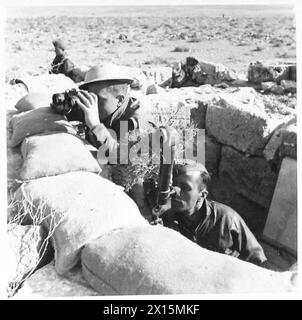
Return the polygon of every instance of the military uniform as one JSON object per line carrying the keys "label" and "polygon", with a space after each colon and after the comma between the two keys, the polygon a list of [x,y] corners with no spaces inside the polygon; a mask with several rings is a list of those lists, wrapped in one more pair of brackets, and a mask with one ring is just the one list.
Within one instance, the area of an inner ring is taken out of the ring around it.
{"label": "military uniform", "polygon": [[263,263],[267,260],[264,253],[263,249],[238,213],[231,208],[223,204],[205,199],[201,208],[193,214],[197,219],[197,224],[191,224],[179,213],[166,212],[163,216],[163,221],[165,226],[175,229],[188,238],[204,248],[233,256],[259,265]]}
{"label": "military uniform", "polygon": [[69,77],[72,77],[72,72],[71,72],[74,68],[75,66],[73,62],[68,58],[64,55],[59,55],[61,56],[56,56],[51,65],[51,69],[50,73],[58,74],[61,73]]}
{"label": "military uniform", "polygon": [[[102,121],[106,128],[114,130],[117,135],[118,141],[120,138],[120,121],[128,121],[128,131],[131,131],[135,129],[148,130],[156,126],[152,121],[148,120],[151,119],[147,114],[143,114],[142,110],[143,106],[141,105],[140,101],[132,97],[128,96],[125,100],[122,106],[119,108],[112,114]],[[92,131],[88,129],[86,138],[89,142],[97,148],[99,148],[101,144],[98,141],[98,132],[97,128]]]}

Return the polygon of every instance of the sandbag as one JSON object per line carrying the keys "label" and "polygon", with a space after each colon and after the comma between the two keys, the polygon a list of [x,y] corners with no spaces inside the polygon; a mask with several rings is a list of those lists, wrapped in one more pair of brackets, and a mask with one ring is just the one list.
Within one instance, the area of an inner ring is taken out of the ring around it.
{"label": "sandbag", "polygon": [[21,146],[21,150],[24,161],[20,176],[21,180],[27,180],[56,175],[69,172],[78,171],[84,171],[100,173],[101,169],[96,160],[85,146],[85,145],[81,139],[67,133],[55,133],[51,134],[37,135],[25,138]]}
{"label": "sandbag", "polygon": [[159,225],[144,227],[126,228],[113,231],[86,245],[82,251],[81,258],[83,274],[89,284],[102,295],[129,295],[170,294],[235,293],[284,292],[295,289],[291,282],[292,272],[286,272],[281,273],[271,271],[226,255],[204,249],[175,231]]}
{"label": "sandbag", "polygon": [[23,163],[23,159],[21,154],[19,150],[16,148],[7,148],[7,178],[10,180],[19,179],[19,177],[21,169]]}
{"label": "sandbag", "polygon": [[25,138],[36,134],[50,132],[65,132],[76,135],[77,133],[71,124],[66,120],[65,116],[56,113],[49,107],[44,107],[38,109],[20,113],[12,117],[11,122],[12,131],[12,135],[10,141],[10,146],[14,147],[20,144]]}
{"label": "sandbag", "polygon": [[47,92],[32,92],[23,97],[16,103],[15,108],[20,111],[27,111],[43,107],[49,107],[52,101],[52,94],[53,93],[45,91]]}
{"label": "sandbag", "polygon": [[15,192],[15,198],[19,205],[16,208],[15,215],[20,214],[24,215],[24,223],[31,223],[34,218],[37,224],[41,223],[48,231],[51,237],[55,251],[55,267],[57,272],[62,275],[76,265],[79,261],[81,249],[87,243],[95,239],[105,233],[120,227],[143,226],[149,224],[141,215],[133,200],[124,193],[122,188],[110,181],[90,172],[74,172],[56,176],[37,179],[24,184]]}
{"label": "sandbag", "polygon": [[20,83],[24,84],[29,92],[48,91],[53,94],[54,93],[59,93],[73,88],[77,88],[77,85],[73,81],[73,80],[63,74],[43,74],[43,75],[23,77],[15,80],[16,84]]}

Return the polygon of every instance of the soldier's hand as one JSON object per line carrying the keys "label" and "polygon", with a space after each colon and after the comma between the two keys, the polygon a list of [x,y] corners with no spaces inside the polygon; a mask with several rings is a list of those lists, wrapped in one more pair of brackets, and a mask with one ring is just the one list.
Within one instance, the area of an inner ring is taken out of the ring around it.
{"label": "soldier's hand", "polygon": [[91,129],[92,129],[99,125],[100,124],[98,106],[98,99],[96,94],[85,91],[82,90],[78,92],[78,96],[80,101],[78,101],[78,104],[83,111],[85,116],[85,122],[87,126]]}
{"label": "soldier's hand", "polygon": [[109,130],[106,128],[104,124],[100,123],[101,124],[97,125],[93,131],[98,141],[103,144],[108,148],[110,152],[117,148],[117,142],[111,134]]}

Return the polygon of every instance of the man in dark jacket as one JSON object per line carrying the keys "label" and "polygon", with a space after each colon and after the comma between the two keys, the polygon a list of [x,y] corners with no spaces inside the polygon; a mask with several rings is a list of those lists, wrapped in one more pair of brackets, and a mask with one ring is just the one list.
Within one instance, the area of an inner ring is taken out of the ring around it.
{"label": "man in dark jacket", "polygon": [[51,65],[51,68],[50,73],[57,74],[61,73],[69,77],[72,77],[72,70],[73,70],[75,66],[71,60],[67,57],[66,51],[66,47],[62,40],[58,39],[59,40],[54,40],[53,43],[56,55]]}
{"label": "man in dark jacket", "polygon": [[174,166],[173,179],[173,184],[175,193],[171,201],[171,210],[163,215],[163,221],[165,226],[175,229],[194,242],[207,249],[230,255],[259,265],[263,264],[267,260],[262,248],[239,214],[229,207],[214,201],[206,200],[208,193],[207,188],[210,181],[210,177],[206,169],[203,165],[194,162],[190,163],[177,164]]}

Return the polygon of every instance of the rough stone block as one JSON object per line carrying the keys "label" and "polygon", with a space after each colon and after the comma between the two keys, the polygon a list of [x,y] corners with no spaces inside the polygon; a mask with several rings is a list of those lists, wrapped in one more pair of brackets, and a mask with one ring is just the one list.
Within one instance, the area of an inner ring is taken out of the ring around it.
{"label": "rough stone block", "polygon": [[283,79],[287,80],[289,79],[290,69],[288,65],[269,65],[264,64],[258,61],[254,63],[250,63],[249,67],[248,68],[248,80],[251,82],[259,83],[269,81],[271,81],[279,83]]}
{"label": "rough stone block", "polygon": [[231,88],[225,90],[225,92],[218,94],[212,102],[207,106],[206,121],[206,129],[208,134],[215,137],[218,142],[232,146],[238,150],[244,152],[251,154],[256,154],[261,155],[270,135],[276,126],[286,121],[267,114],[263,102],[259,97],[255,90],[251,88]]}
{"label": "rough stone block", "polygon": [[85,279],[83,278],[81,269],[76,269],[67,273],[64,277],[57,274],[54,267],[54,263],[50,263],[38,270],[30,277],[25,281],[24,285],[17,293],[14,298],[18,299],[31,298],[61,297],[86,296],[94,296],[98,295],[87,283]]}
{"label": "rough stone block", "polygon": [[297,161],[286,157],[284,158],[278,175],[278,179],[270,208],[263,235],[268,238],[278,243],[283,247],[286,247],[297,254]]}
{"label": "rough stone block", "polygon": [[235,184],[235,190],[240,194],[266,208],[268,208],[273,194],[276,180],[276,173],[272,171],[267,161],[261,157],[249,157],[227,146],[222,146],[222,153],[219,170],[219,175],[224,174],[228,174],[232,179]]}
{"label": "rough stone block", "polygon": [[199,87],[190,87],[175,89],[168,89],[157,94],[147,95],[145,98],[147,104],[156,124],[161,125],[171,124],[172,125],[186,127],[191,124],[198,128],[205,129],[205,123],[206,107],[214,98],[217,93],[223,91],[220,89],[215,89],[209,85],[204,85]]}
{"label": "rough stone block", "polygon": [[236,185],[231,176],[224,172],[222,174],[216,175],[212,177],[211,182],[209,198],[229,206],[239,213],[253,233],[260,236],[263,230],[266,218],[267,209],[243,196],[236,191]]}
{"label": "rough stone block", "polygon": [[285,91],[283,86],[276,84],[275,85],[271,87],[270,92],[275,94],[280,95],[284,94],[284,90]]}
{"label": "rough stone block", "polygon": [[208,170],[210,174],[216,174],[218,170],[219,163],[221,154],[221,145],[214,140],[213,138],[206,136],[205,139],[205,166],[207,170]]}
{"label": "rough stone block", "polygon": [[271,137],[264,150],[263,153],[265,157],[268,161],[273,161],[277,156],[282,158],[286,156],[296,159],[297,157],[297,125],[296,118],[293,118],[285,124],[276,129]]}
{"label": "rough stone block", "polygon": [[235,72],[232,71],[228,69],[223,65],[209,62],[203,62],[203,61],[198,63],[196,67],[194,68],[192,76],[192,80],[197,82],[197,83],[202,85],[205,84],[210,84],[212,85],[220,83],[224,81],[233,81],[237,79],[238,77]]}
{"label": "rough stone block", "polygon": [[275,84],[275,82],[269,81],[265,82],[262,82],[261,85],[261,89],[265,92],[270,91],[271,89]]}
{"label": "rough stone block", "polygon": [[283,87],[285,92],[292,93],[296,93],[297,89],[297,86],[295,81],[289,80],[281,80],[281,82],[280,83],[282,87]]}

